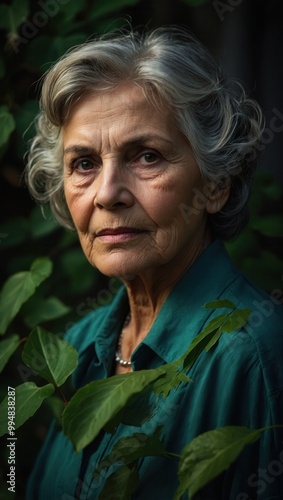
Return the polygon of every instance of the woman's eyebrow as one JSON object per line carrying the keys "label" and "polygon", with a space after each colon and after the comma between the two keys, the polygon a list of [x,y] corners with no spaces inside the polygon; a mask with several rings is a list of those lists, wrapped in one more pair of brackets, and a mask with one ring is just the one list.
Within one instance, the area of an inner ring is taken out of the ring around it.
{"label": "woman's eyebrow", "polygon": [[[172,146],[173,142],[166,138],[157,134],[144,134],[139,136],[131,138],[127,140],[123,141],[120,148],[122,149],[128,146],[134,146],[138,145],[143,144],[148,141],[156,141],[154,140],[165,142]],[[97,154],[96,149],[88,146],[80,145],[73,145],[67,147],[64,151],[64,156],[73,153],[82,155],[86,155]]]}
{"label": "woman's eyebrow", "polygon": [[92,154],[94,153],[94,149],[90,147],[79,145],[72,145],[74,146],[70,146],[65,149],[64,150],[64,156],[71,153],[83,154],[87,155]]}
{"label": "woman's eyebrow", "polygon": [[125,140],[125,145],[132,145],[141,144],[147,141],[152,141],[157,140],[165,142],[169,144],[173,144],[171,140],[167,139],[164,137],[157,134],[152,133],[154,134],[149,133],[151,134],[146,134],[135,137],[126,141]]}

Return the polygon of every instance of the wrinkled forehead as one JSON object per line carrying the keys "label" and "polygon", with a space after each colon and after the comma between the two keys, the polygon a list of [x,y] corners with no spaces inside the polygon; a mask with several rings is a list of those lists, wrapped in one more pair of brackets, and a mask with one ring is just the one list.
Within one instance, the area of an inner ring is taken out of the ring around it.
{"label": "wrinkled forehead", "polygon": [[127,133],[130,128],[136,129],[140,127],[144,130],[164,130],[168,132],[175,127],[173,121],[172,114],[166,105],[159,105],[148,98],[141,87],[131,83],[125,83],[108,92],[92,90],[87,92],[78,99],[71,108],[62,128],[64,135],[71,133],[75,130],[80,131],[91,129],[95,132],[96,129],[113,130],[121,128],[122,130],[126,122]]}
{"label": "wrinkled forehead", "polygon": [[171,150],[175,148],[174,144],[180,148],[189,145],[187,140],[179,130],[172,114],[166,106],[158,107],[148,99],[140,87],[130,84],[126,84],[108,92],[91,92],[84,95],[72,108],[68,118],[62,128],[62,132],[65,152],[73,150],[76,146],[88,147],[92,144],[96,146],[97,150],[120,150],[127,146],[145,143],[152,146],[167,148],[166,144],[170,145]]}
{"label": "wrinkled forehead", "polygon": [[[119,102],[121,109],[126,109],[135,112],[138,108],[151,107],[153,112],[157,111],[164,115],[168,114],[169,111],[172,116],[172,110],[164,98],[160,96],[156,89],[152,85],[147,83],[141,84],[134,82],[120,82],[110,88],[108,88],[102,83],[94,88],[87,88],[77,97],[70,101],[67,112],[62,117],[61,127],[67,124],[67,123],[74,114],[78,114],[79,110],[87,109],[90,104],[95,102],[96,112],[99,113],[99,111],[107,112],[105,105],[105,103],[115,103]],[[108,105],[108,111],[111,115],[112,110],[112,106]]]}

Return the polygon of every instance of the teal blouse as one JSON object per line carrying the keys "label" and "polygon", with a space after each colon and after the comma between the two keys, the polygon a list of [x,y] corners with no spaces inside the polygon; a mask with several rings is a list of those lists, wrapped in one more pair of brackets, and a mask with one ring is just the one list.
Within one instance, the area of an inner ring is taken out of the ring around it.
{"label": "teal blouse", "polygon": [[[93,480],[93,473],[100,462],[111,450],[114,444],[123,436],[128,436],[138,431],[152,434],[156,426],[164,425],[162,436],[167,450],[178,454],[195,436],[208,430],[228,425],[240,425],[256,428],[283,423],[283,309],[275,297],[280,291],[269,296],[249,282],[232,264],[221,242],[216,241],[207,248],[188,270],[170,293],[149,333],[132,354],[133,370],[153,368],[175,360],[183,354],[193,339],[211,319],[226,310],[213,310],[201,307],[207,302],[220,298],[228,298],[239,308],[249,308],[253,311],[248,324],[243,328],[230,334],[223,334],[215,347],[207,353],[203,352],[188,373],[193,383],[183,383],[166,398],[159,398],[159,410],[153,418],[138,428],[120,424],[114,435],[103,432],[83,451],[76,455],[70,441],[52,424],[28,483],[27,500],[46,500],[97,499],[107,476],[116,469],[114,464],[109,464],[108,472]],[[204,488],[197,498],[203,500],[283,500],[283,430],[266,430],[259,441],[246,447],[236,462],[221,475]],[[91,381],[108,377],[111,373],[118,336],[128,309],[127,291],[122,287],[111,304],[89,314],[76,324],[66,337],[79,350],[79,365],[74,375],[74,387],[79,387]],[[171,458],[147,457],[140,460],[139,473],[141,481],[132,498],[136,500],[172,500],[178,484],[177,475],[177,461]]]}

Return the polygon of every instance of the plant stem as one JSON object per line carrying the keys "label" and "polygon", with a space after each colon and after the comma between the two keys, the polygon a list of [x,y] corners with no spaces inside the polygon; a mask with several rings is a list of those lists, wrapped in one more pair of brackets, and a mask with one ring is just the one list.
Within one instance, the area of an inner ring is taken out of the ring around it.
{"label": "plant stem", "polygon": [[58,392],[59,392],[61,397],[62,397],[64,404],[64,406],[67,406],[68,402],[67,398],[66,397],[60,387],[57,387]]}
{"label": "plant stem", "polygon": [[25,342],[27,341],[28,337],[26,337],[22,338],[19,342],[19,346]]}
{"label": "plant stem", "polygon": [[181,458],[181,455],[171,452],[166,452],[166,457],[170,458],[179,459]]}

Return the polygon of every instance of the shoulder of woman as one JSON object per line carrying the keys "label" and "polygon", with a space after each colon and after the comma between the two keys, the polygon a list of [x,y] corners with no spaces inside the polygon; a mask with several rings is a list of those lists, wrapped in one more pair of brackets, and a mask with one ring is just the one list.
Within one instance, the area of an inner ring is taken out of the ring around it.
{"label": "shoulder of woman", "polygon": [[102,321],[111,307],[111,303],[110,305],[101,307],[88,313],[81,318],[78,322],[73,324],[67,331],[65,336],[65,340],[70,343],[75,347],[80,350],[84,350],[89,344],[95,341],[95,337],[98,331]]}

